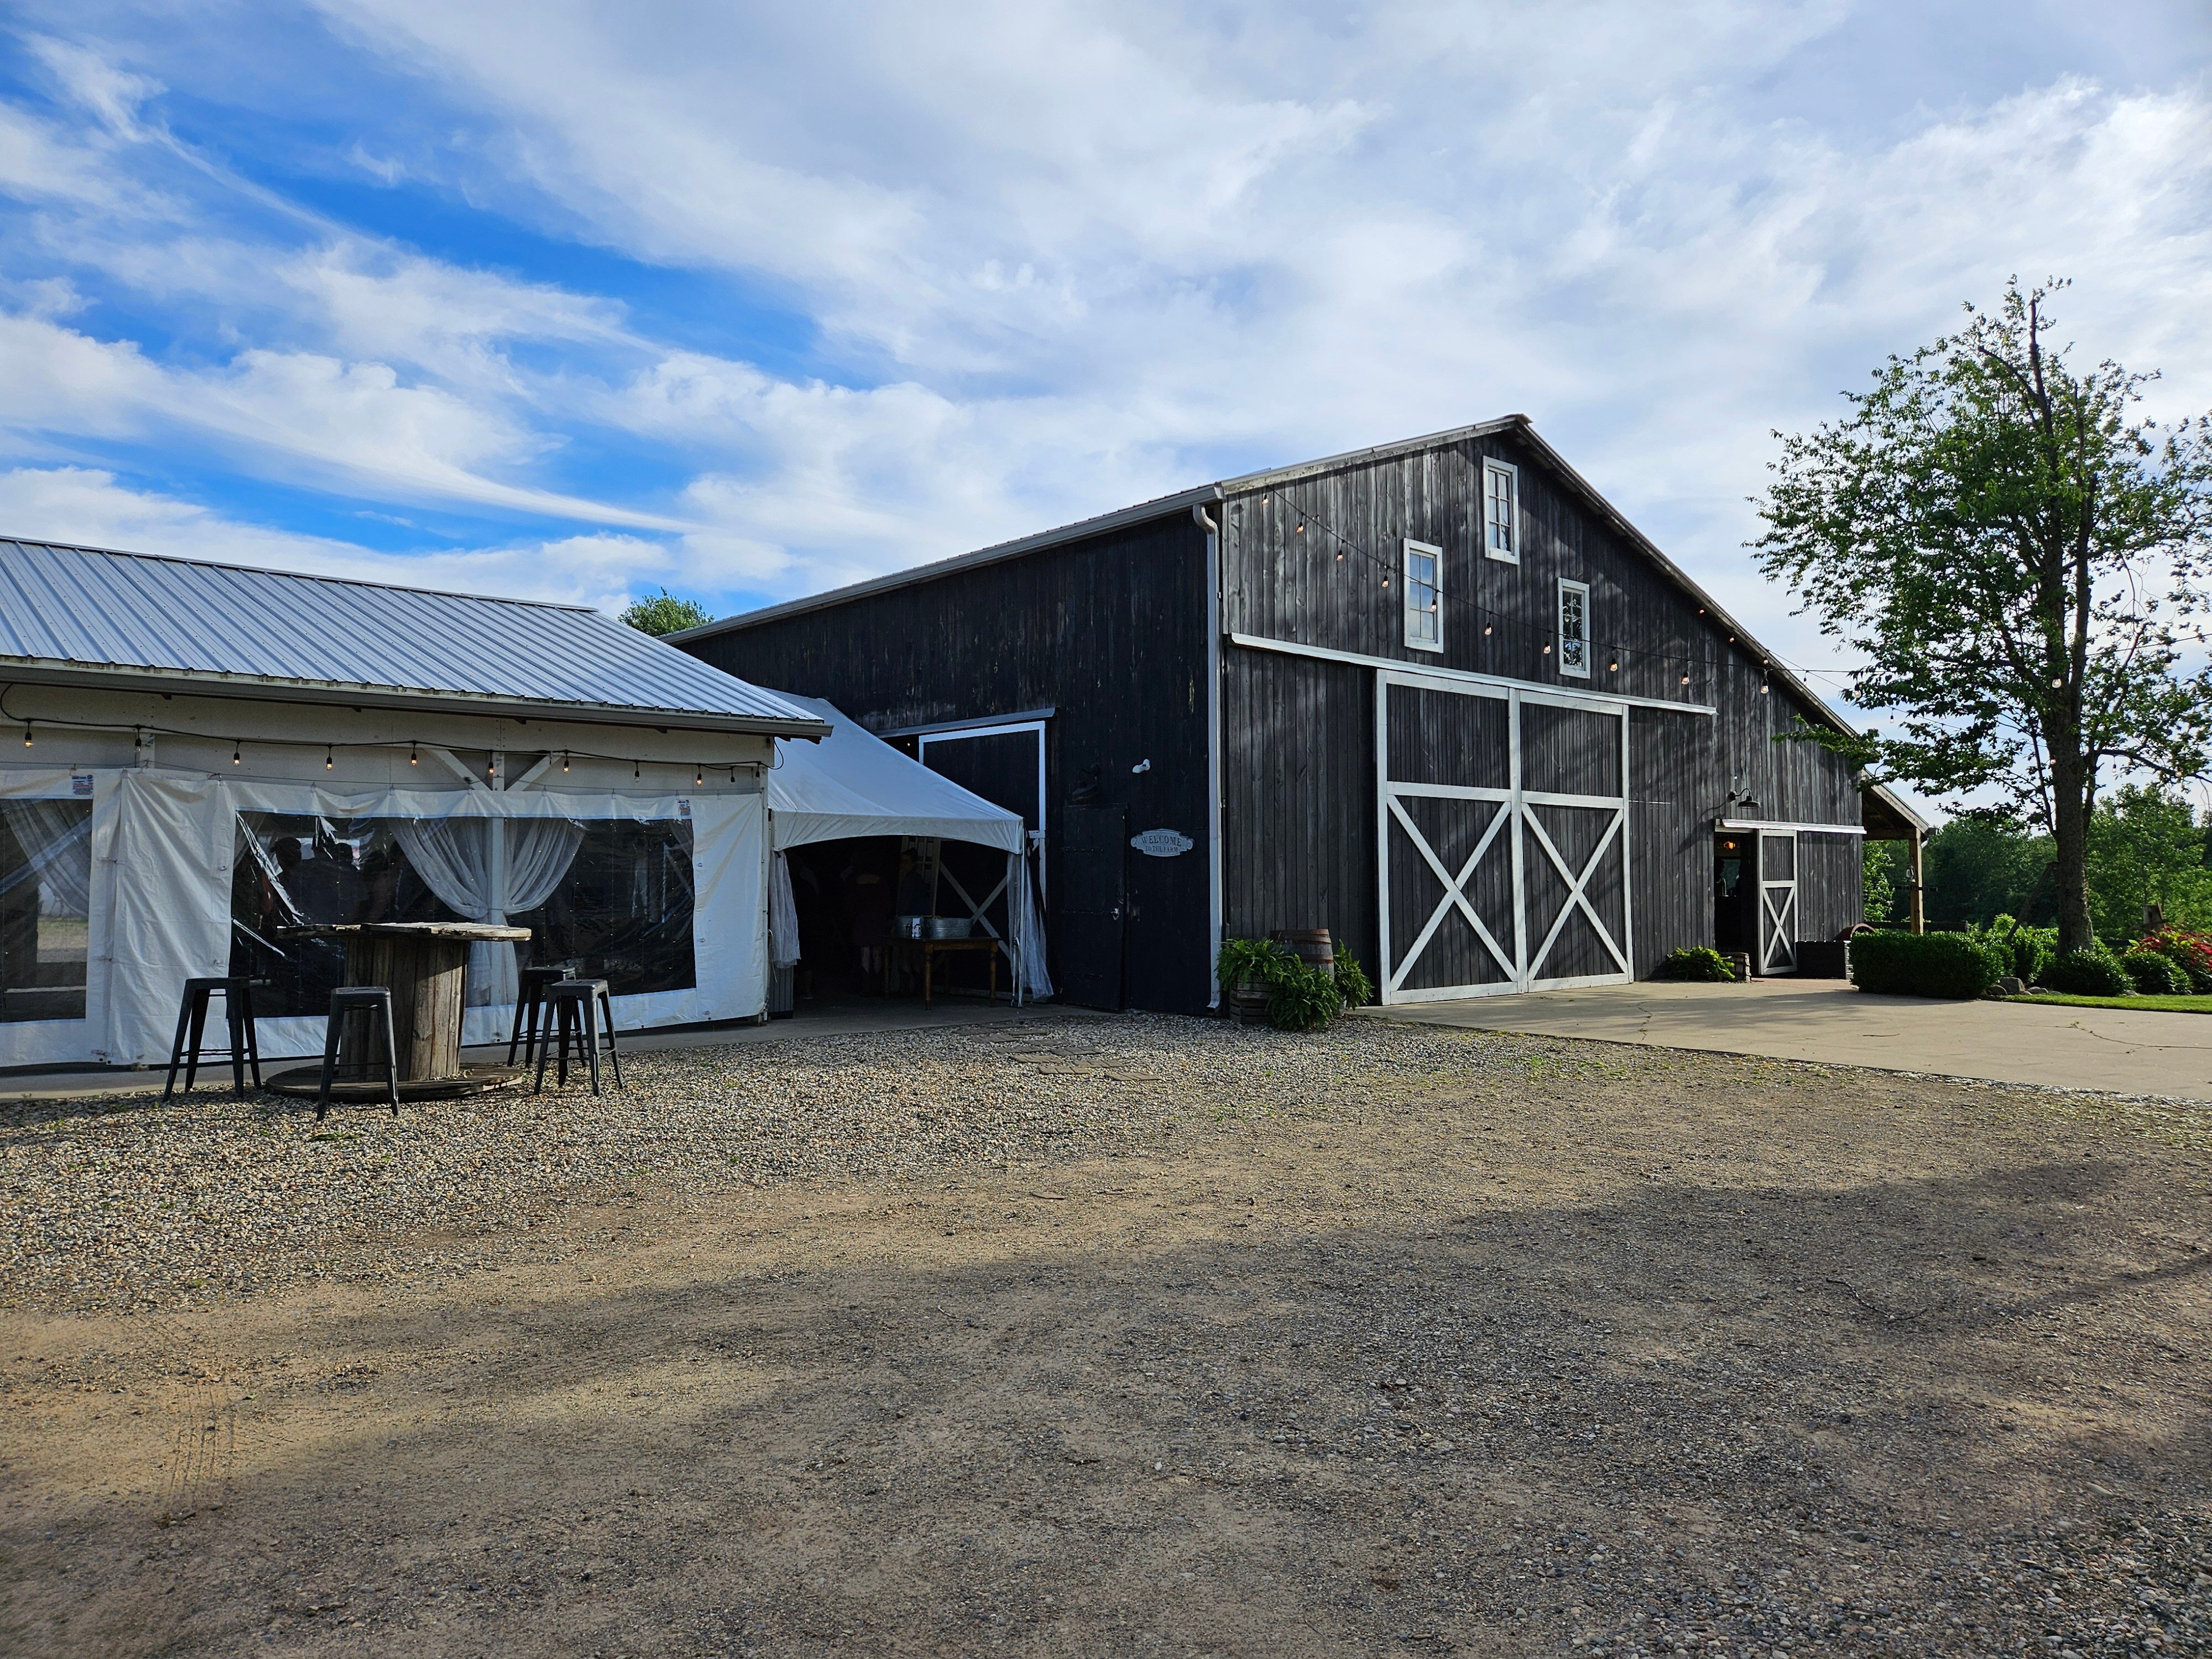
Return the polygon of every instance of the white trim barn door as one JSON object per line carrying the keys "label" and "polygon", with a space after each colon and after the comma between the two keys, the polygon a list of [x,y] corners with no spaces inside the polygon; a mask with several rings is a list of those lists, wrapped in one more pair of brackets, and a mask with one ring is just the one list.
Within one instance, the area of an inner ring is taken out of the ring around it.
{"label": "white trim barn door", "polygon": [[1796,946],[1797,884],[1797,842],[1796,833],[1761,830],[1758,836],[1759,908],[1759,973],[1762,975],[1793,973],[1797,968]]}
{"label": "white trim barn door", "polygon": [[1400,1004],[1628,980],[1631,976],[1626,708],[1600,698],[1470,685],[1408,672],[1376,674],[1376,736],[1382,1001]]}

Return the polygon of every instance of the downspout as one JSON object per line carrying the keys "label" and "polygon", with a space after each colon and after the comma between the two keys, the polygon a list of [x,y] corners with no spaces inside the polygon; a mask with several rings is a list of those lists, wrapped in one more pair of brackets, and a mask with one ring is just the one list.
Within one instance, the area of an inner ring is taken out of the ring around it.
{"label": "downspout", "polygon": [[1192,518],[1206,532],[1206,729],[1207,848],[1209,896],[1209,950],[1206,971],[1211,989],[1208,1007],[1218,1010],[1222,990],[1214,974],[1224,934],[1224,894],[1222,823],[1221,604],[1221,543],[1218,527],[1202,506],[1193,505]]}

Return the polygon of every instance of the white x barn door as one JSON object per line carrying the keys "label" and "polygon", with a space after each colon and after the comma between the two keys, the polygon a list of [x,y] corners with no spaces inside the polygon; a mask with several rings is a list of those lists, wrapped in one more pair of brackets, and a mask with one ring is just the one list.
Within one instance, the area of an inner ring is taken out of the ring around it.
{"label": "white x barn door", "polygon": [[1630,978],[1626,709],[1599,699],[1379,672],[1376,690],[1382,1000],[1399,1004]]}
{"label": "white x barn door", "polygon": [[1797,881],[1796,841],[1795,832],[1759,832],[1759,973],[1763,975],[1795,972],[1797,965],[1796,951]]}

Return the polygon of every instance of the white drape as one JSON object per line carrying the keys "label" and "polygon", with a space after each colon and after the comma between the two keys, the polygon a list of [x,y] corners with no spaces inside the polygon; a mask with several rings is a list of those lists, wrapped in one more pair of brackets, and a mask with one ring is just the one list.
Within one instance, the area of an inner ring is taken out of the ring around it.
{"label": "white drape", "polygon": [[1018,911],[1015,927],[1021,986],[1024,997],[1030,1000],[1049,999],[1054,993],[1046,964],[1046,941],[1030,862],[1025,857],[1021,865],[1021,878],[1013,901]]}
{"label": "white drape", "polygon": [[786,854],[779,850],[773,854],[769,888],[769,936],[770,967],[780,969],[793,967],[800,958],[800,945],[794,896]]}
{"label": "white drape", "polygon": [[[565,818],[401,819],[394,830],[411,866],[441,902],[467,920],[503,925],[510,914],[530,911],[544,902],[568,872],[584,835],[583,825]],[[515,949],[509,942],[490,942],[471,946],[468,1002],[471,1005],[511,1006],[519,983]]]}
{"label": "white drape", "polygon": [[90,809],[62,800],[26,799],[0,803],[0,813],[27,859],[24,866],[0,883],[0,892],[5,892],[27,879],[40,884],[41,913],[52,916],[87,917],[90,912]]}

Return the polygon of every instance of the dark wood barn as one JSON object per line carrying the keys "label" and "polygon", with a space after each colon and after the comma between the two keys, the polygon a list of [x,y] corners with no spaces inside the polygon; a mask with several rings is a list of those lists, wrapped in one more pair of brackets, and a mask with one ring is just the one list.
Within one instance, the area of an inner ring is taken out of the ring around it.
{"label": "dark wood barn", "polygon": [[1517,416],[1454,431],[1226,481],[935,564],[709,624],[673,641],[749,682],[823,698],[981,794],[1024,814],[1040,842],[1052,970],[1065,995],[1089,1006],[1198,1011],[1217,1000],[1210,963],[1221,937],[1325,926],[1370,968],[1386,1001],[1430,1000],[1637,978],[1684,945],[1747,952],[1763,973],[1840,971],[1833,941],[1861,918],[1863,837],[1917,838],[1917,820],[1817,744],[1775,740],[1800,720],[1833,726],[1839,719],[1598,495]]}

